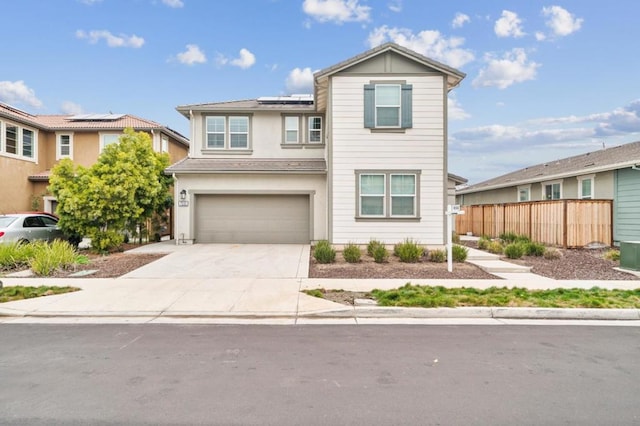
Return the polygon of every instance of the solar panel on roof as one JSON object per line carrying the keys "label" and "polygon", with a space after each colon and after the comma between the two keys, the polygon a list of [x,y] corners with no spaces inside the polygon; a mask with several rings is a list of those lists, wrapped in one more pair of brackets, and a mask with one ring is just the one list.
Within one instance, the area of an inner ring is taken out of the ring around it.
{"label": "solar panel on roof", "polygon": [[122,118],[125,114],[79,114],[71,117],[68,119],[75,121],[113,121]]}

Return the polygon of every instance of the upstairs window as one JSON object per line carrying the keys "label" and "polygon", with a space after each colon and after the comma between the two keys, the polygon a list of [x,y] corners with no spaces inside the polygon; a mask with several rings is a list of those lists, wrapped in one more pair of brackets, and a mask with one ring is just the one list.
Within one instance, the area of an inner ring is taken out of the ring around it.
{"label": "upstairs window", "polygon": [[66,158],[72,158],[72,134],[57,134],[57,159]]}
{"label": "upstairs window", "polygon": [[161,146],[160,148],[162,153],[167,153],[169,150],[169,140],[167,136],[165,135],[161,135]]}
{"label": "upstairs window", "polygon": [[34,154],[33,150],[34,148],[34,135],[33,131],[26,129],[22,129],[22,154],[24,157],[33,158]]}
{"label": "upstairs window", "polygon": [[12,154],[18,154],[18,127],[14,125],[7,124],[5,131],[5,152]]}
{"label": "upstairs window", "polygon": [[300,121],[298,116],[285,116],[285,143],[299,143],[299,123]]}
{"label": "upstairs window", "polygon": [[374,129],[403,129],[412,127],[412,85],[397,83],[380,83],[378,84],[368,84],[364,86],[364,127]]}
{"label": "upstairs window", "polygon": [[119,139],[121,135],[122,134],[108,133],[102,133],[104,134],[100,134],[100,139],[101,143],[100,148],[100,152],[102,152],[107,146],[115,143],[119,143]]}
{"label": "upstairs window", "polygon": [[308,117],[308,143],[322,143],[322,117]]}
{"label": "upstairs window", "polygon": [[205,149],[226,150],[245,150],[249,148],[249,141],[250,125],[248,116],[207,116],[205,120],[206,133],[205,140]]}

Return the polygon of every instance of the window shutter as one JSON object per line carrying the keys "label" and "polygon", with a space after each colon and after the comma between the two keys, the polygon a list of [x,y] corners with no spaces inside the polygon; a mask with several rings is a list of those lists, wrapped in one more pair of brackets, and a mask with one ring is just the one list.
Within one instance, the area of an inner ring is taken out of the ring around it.
{"label": "window shutter", "polygon": [[401,119],[401,128],[412,128],[412,85],[404,84],[403,83],[401,93],[401,112],[402,116]]}
{"label": "window shutter", "polygon": [[364,128],[375,128],[375,84],[366,84],[364,87]]}

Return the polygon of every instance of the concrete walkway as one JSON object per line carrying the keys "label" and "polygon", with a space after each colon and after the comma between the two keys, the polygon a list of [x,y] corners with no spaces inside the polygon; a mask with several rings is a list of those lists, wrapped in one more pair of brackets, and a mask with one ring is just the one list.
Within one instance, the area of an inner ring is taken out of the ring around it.
{"label": "concrete walkway", "polygon": [[[500,278],[486,280],[384,279],[307,279],[309,251],[298,246],[285,250],[291,260],[287,269],[280,277],[232,276],[222,277],[202,276],[194,271],[201,262],[216,263],[209,252],[217,248],[200,248],[204,255],[189,265],[177,260],[187,257],[167,255],[164,262],[155,262],[117,279],[75,278],[1,278],[5,286],[69,285],[79,287],[82,291],[0,304],[0,323],[67,322],[137,322],[237,323],[302,324],[327,323],[361,324],[378,323],[462,323],[505,324],[524,320],[557,319],[567,320],[582,319],[581,324],[589,324],[591,320],[626,320],[617,324],[640,325],[640,310],[513,308],[448,308],[432,309],[410,308],[387,308],[372,306],[348,306],[305,295],[301,290],[318,288],[363,291],[397,288],[407,283],[456,287],[525,287],[530,289],[579,288],[640,289],[640,279],[632,281],[558,281],[538,276],[509,263],[488,257],[476,250],[470,250],[469,262],[490,270]],[[190,248],[161,243],[140,248],[148,252],[152,250],[187,253]],[[274,259],[271,252],[266,258]]]}

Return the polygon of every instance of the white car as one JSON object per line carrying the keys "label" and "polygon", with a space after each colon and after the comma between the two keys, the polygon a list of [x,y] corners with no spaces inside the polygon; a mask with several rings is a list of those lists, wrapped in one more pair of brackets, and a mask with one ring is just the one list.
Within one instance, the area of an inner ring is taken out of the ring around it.
{"label": "white car", "polygon": [[22,242],[26,243],[38,240],[51,241],[58,239],[66,239],[64,234],[58,226],[58,219],[53,215],[45,213],[18,213],[10,214],[0,215],[0,243]]}

